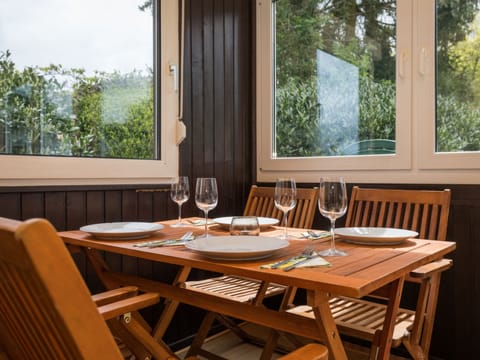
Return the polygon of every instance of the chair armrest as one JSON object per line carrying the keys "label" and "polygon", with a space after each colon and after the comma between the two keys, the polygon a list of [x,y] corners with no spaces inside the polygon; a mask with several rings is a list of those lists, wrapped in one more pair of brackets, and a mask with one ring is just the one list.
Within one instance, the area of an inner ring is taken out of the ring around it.
{"label": "chair armrest", "polygon": [[453,265],[453,261],[450,259],[440,259],[442,260],[435,261],[417,268],[411,272],[410,271],[410,276],[414,278],[426,278],[431,276],[436,273],[444,271],[448,269]]}
{"label": "chair armrest", "polygon": [[129,312],[135,311],[157,303],[159,302],[160,296],[158,293],[145,293],[140,295],[121,300],[98,307],[98,310],[105,320],[111,319]]}
{"label": "chair armrest", "polygon": [[115,289],[103,292],[98,294],[92,295],[92,299],[97,306],[102,306],[106,304],[114,302],[135,296],[138,294],[138,288],[134,286],[126,286]]}
{"label": "chair armrest", "polygon": [[284,356],[280,357],[281,360],[303,360],[307,359],[314,360],[328,360],[328,351],[326,347],[320,344],[316,343],[309,343]]}

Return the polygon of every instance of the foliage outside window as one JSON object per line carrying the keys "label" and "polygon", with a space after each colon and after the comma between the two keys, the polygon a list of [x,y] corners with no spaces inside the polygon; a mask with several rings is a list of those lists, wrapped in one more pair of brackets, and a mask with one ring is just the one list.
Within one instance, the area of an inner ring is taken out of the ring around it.
{"label": "foliage outside window", "polygon": [[[364,1],[278,0],[274,2],[275,33],[275,135],[273,157],[306,157],[395,153],[396,91],[396,58],[397,54],[396,23],[396,0]],[[437,81],[437,152],[480,151],[479,71],[477,64],[480,56],[478,30],[478,1],[471,0],[460,3],[451,1],[438,1],[436,10],[438,22],[437,41],[438,76]]]}
{"label": "foliage outside window", "polygon": [[[2,13],[6,37],[0,49],[0,153],[22,155],[57,155],[64,156],[151,159],[155,156],[154,148],[155,128],[154,124],[153,17],[154,13],[151,2],[146,4],[140,0],[132,1],[102,2],[110,6],[110,16],[99,14],[87,16],[91,23],[81,27],[76,26],[83,20],[80,13],[79,21],[69,25],[71,17],[77,10],[76,1],[67,1],[63,3],[40,2],[30,4],[30,11],[18,15],[26,18],[19,22],[7,21],[16,8],[10,1],[11,11]],[[42,50],[51,53],[51,64],[44,64],[43,53],[36,53],[35,39],[45,40],[53,36],[48,33],[49,29],[36,27],[38,23],[29,15],[47,17],[51,21],[57,21],[62,31],[67,33],[72,42],[65,44],[63,35],[46,42]],[[147,42],[139,41],[140,46],[132,48],[145,56],[134,63],[115,37],[126,33],[121,28],[127,28],[137,39],[150,38]],[[79,51],[78,47],[89,35],[97,43]],[[69,64],[64,66],[55,56],[59,48],[64,55],[71,53],[72,57],[62,56]],[[109,29],[108,33],[92,33],[93,29]],[[81,1],[93,10],[96,2]],[[146,26],[138,26],[138,18],[145,22]],[[124,22],[128,15],[136,21]],[[32,39],[26,42],[15,42],[22,38]],[[15,59],[21,57],[23,64],[17,64]],[[97,61],[98,65],[92,64],[92,58]],[[32,23],[30,27],[25,27],[26,22]]]}
{"label": "foliage outside window", "polygon": [[[325,1],[311,0],[299,2],[292,0],[279,0],[275,2],[275,63],[276,87],[275,91],[276,111],[276,156],[281,157],[350,155],[359,151],[359,144],[368,140],[387,139],[381,143],[389,145],[382,152],[395,153],[395,48],[396,42],[395,29],[395,2],[353,1]],[[376,143],[371,140],[370,147]]]}
{"label": "foliage outside window", "polygon": [[480,58],[480,16],[478,0],[460,1],[436,1],[437,27],[436,37],[437,47],[437,75],[436,82],[437,96],[436,107],[437,111],[436,122],[437,135],[436,140],[436,151],[444,152],[480,151],[480,69],[478,65]]}

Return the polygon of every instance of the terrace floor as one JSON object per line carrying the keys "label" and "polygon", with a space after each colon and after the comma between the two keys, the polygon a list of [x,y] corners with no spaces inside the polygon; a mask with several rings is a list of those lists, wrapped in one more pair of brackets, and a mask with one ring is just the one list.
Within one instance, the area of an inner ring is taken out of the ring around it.
{"label": "terrace floor", "polygon": [[[209,338],[204,345],[204,349],[208,350],[220,356],[230,360],[246,360],[259,359],[261,354],[262,348],[258,346],[244,342],[231,332],[227,330]],[[368,360],[369,349],[367,347],[345,342],[346,349],[349,360]],[[264,338],[267,330],[259,326],[251,324],[243,324],[242,327],[250,333],[260,338]],[[182,349],[175,354],[183,359],[188,349]],[[390,359],[393,360],[404,360],[408,358],[395,355],[392,355]],[[276,359],[282,355],[279,353],[275,353],[271,359]],[[206,358],[200,357],[201,360]]]}

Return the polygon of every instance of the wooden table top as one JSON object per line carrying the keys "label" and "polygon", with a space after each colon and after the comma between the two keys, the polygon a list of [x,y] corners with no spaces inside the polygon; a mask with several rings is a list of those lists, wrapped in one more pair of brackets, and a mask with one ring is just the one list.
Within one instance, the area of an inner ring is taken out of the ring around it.
{"label": "wooden table top", "polygon": [[[133,246],[134,244],[152,240],[169,239],[177,238],[187,231],[192,231],[196,236],[204,233],[204,226],[195,226],[179,228],[169,227],[174,221],[159,222],[166,227],[147,239],[133,240],[99,240],[81,230],[60,232],[59,234],[67,244],[81,246],[144,259],[228,274],[239,275],[311,290],[317,290],[345,296],[361,297],[399,278],[419,266],[441,258],[455,249],[455,242],[415,239],[409,239],[400,245],[380,246],[357,245],[341,241],[335,242],[338,248],[347,252],[347,257],[325,257],[331,263],[331,267],[297,268],[288,272],[282,270],[264,269],[260,265],[274,262],[300,253],[305,246],[314,245],[317,251],[329,248],[329,239],[313,240],[299,238],[303,229],[289,229],[289,246],[276,251],[271,257],[259,260],[237,261],[229,261],[211,260],[183,246],[176,246],[149,248]],[[261,236],[279,236],[283,230],[279,227],[273,227],[261,232]],[[210,225],[210,235],[224,235],[229,234],[218,225]]]}

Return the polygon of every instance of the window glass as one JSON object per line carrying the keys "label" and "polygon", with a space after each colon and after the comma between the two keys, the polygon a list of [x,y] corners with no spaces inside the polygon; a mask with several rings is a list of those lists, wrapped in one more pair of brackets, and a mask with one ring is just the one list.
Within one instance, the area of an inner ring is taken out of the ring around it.
{"label": "window glass", "polygon": [[436,47],[437,51],[436,104],[436,152],[457,152],[480,151],[480,69],[479,65],[480,55],[480,28],[479,5],[477,0],[461,1],[436,1],[437,24]]}
{"label": "window glass", "polygon": [[274,2],[274,50],[275,101],[273,152],[273,158],[385,154],[394,154],[396,150],[396,1],[347,1],[313,0],[306,1],[278,0]]}
{"label": "window glass", "polygon": [[154,31],[155,3],[150,0],[44,0],[40,1],[16,0],[1,0],[0,12],[0,154],[143,159],[156,159],[154,96]]}

